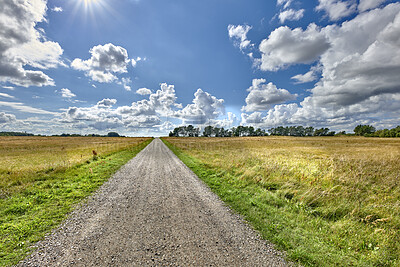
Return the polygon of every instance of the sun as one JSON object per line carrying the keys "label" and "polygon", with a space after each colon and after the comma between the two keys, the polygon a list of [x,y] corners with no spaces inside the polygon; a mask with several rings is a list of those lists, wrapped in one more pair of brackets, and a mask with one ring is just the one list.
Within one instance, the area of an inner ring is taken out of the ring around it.
{"label": "sun", "polygon": [[114,17],[117,16],[117,12],[110,6],[109,1],[105,0],[77,0],[69,2],[73,4],[72,19],[73,21],[75,16],[82,16],[85,21],[84,23],[89,23],[95,24],[100,21],[105,17],[109,18],[110,16]]}
{"label": "sun", "polygon": [[97,4],[101,4],[99,3],[103,1],[100,0],[80,0],[84,2],[85,7],[92,6],[90,5]]}

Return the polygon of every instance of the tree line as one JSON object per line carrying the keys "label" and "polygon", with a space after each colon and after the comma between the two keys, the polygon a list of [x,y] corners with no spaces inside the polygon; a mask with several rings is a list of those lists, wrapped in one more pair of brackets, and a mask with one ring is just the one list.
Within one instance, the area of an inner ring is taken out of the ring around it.
{"label": "tree line", "polygon": [[329,128],[319,128],[299,126],[280,126],[273,128],[271,128],[267,131],[260,128],[255,129],[253,126],[238,126],[227,129],[211,126],[206,126],[202,132],[199,128],[192,125],[180,126],[173,129],[169,134],[170,137],[229,137],[256,136],[266,136],[270,135],[275,136],[298,136],[302,137],[307,136],[322,136],[353,135],[371,137],[400,137],[400,126],[390,129],[376,130],[372,125],[359,125],[355,127],[354,134],[348,134],[344,131],[335,132],[330,130]]}
{"label": "tree line", "polygon": [[370,137],[400,137],[400,126],[390,129],[384,129],[376,130],[374,126],[368,125],[359,125],[355,127],[354,131],[356,135]]}
{"label": "tree line", "polygon": [[[57,137],[126,137],[121,135],[120,135],[116,132],[109,132],[109,133],[105,135],[95,134],[88,134],[84,135],[78,134],[72,134],[64,133],[57,135],[52,135],[50,136]],[[47,136],[45,135],[35,135],[31,133],[21,132],[0,132],[0,136]]]}

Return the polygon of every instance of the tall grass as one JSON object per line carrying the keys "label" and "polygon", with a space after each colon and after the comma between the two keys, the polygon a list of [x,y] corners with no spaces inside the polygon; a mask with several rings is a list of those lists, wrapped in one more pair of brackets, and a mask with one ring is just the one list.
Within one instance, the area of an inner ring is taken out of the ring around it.
{"label": "tall grass", "polygon": [[135,146],[147,139],[145,138],[131,138],[77,137],[0,137],[0,199],[20,191],[31,184],[37,177],[38,173],[47,173],[58,170],[64,170],[76,165],[93,159],[93,151],[103,156]]}
{"label": "tall grass", "polygon": [[[243,212],[246,217],[252,218],[253,222],[262,233],[281,248],[287,250],[290,258],[307,265],[400,265],[400,140],[350,137],[306,138],[276,137],[250,137],[248,138],[166,138],[167,141],[196,162],[193,166],[200,166],[204,170],[213,170],[214,176],[230,190],[236,194],[245,192],[247,200],[233,199],[230,204]],[[217,190],[227,199],[235,198],[221,188]],[[259,206],[245,208],[245,201],[248,205]]]}

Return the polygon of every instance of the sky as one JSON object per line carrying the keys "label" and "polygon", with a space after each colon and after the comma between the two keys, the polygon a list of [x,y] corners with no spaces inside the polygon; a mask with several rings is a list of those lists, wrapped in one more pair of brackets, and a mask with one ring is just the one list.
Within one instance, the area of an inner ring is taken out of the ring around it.
{"label": "sky", "polygon": [[379,129],[396,127],[400,122],[400,2],[387,0],[279,0],[275,1],[255,0],[168,0],[0,0],[0,131],[25,131],[36,134],[87,133],[105,134],[112,131],[129,136],[164,136],[175,127],[190,124],[200,127],[208,125],[228,128],[240,125],[250,125],[264,129],[280,126],[303,125],[351,132],[357,124],[370,124]]}

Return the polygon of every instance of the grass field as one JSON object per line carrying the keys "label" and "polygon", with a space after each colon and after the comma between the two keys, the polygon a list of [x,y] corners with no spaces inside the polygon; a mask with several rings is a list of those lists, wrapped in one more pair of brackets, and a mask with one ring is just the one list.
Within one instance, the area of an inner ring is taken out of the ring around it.
{"label": "grass field", "polygon": [[[117,170],[147,145],[153,139],[149,138],[132,138],[66,137],[0,137],[0,266],[11,265],[24,257],[30,250],[32,245],[63,220],[68,213],[81,201],[100,186]],[[95,156],[92,150],[96,151]]]}
{"label": "grass field", "polygon": [[304,265],[319,266],[400,266],[400,139],[388,139],[349,137],[296,138],[286,137],[243,137],[241,138],[163,138],[177,155],[226,202],[245,217],[265,238],[275,243],[278,248],[286,251],[289,258]]}
{"label": "grass field", "polygon": [[145,138],[128,138],[76,137],[0,137],[0,198],[4,198],[11,193],[17,192],[30,185],[37,177],[38,173],[48,173],[57,170],[64,170],[87,161],[93,159],[93,149],[100,156],[116,152],[136,145],[147,139]]}

